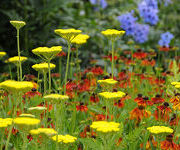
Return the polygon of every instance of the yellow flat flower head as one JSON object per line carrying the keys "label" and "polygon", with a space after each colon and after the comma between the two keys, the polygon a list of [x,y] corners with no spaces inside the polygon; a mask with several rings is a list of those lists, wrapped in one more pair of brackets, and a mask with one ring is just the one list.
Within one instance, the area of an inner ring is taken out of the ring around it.
{"label": "yellow flat flower head", "polygon": [[52,136],[57,134],[57,131],[53,130],[55,129],[49,128],[40,128],[36,129],[30,130],[30,134],[35,135],[39,135]]}
{"label": "yellow flat flower head", "polygon": [[27,24],[23,21],[10,21],[11,24],[18,30]]}
{"label": "yellow flat flower head", "polygon": [[61,142],[66,144],[67,143],[74,143],[77,139],[77,138],[70,135],[56,135],[52,137],[52,140],[57,142],[60,143]]}
{"label": "yellow flat flower head", "polygon": [[[6,62],[14,63],[16,65],[20,64],[19,63],[19,57],[18,56],[14,56],[14,57],[9,58]],[[21,56],[20,59],[21,63],[22,63],[28,59],[27,57]]]}
{"label": "yellow flat flower head", "polygon": [[116,40],[124,34],[125,34],[125,31],[121,30],[121,31],[114,29],[108,29],[106,30],[101,32],[103,35],[110,39],[114,41],[115,40]]}
{"label": "yellow flat flower head", "polygon": [[106,133],[107,132],[118,132],[120,130],[119,127],[120,124],[115,122],[100,121],[95,121],[95,123],[94,121],[90,127],[100,132]]}
{"label": "yellow flat flower head", "polygon": [[78,35],[82,32],[81,30],[71,29],[56,29],[54,32],[60,36],[65,39],[69,42],[70,42]]}
{"label": "yellow flat flower head", "polygon": [[48,109],[46,107],[38,106],[36,107],[31,107],[27,109],[29,112],[35,112],[40,113]]}
{"label": "yellow flat flower head", "polygon": [[53,59],[56,55],[62,51],[62,47],[60,46],[54,46],[49,48],[47,47],[39,47],[32,50],[32,51],[35,55],[39,55],[38,56],[43,58],[47,60],[49,60]]}
{"label": "yellow flat flower head", "polygon": [[[41,64],[36,64],[32,66],[33,69],[39,72],[46,73],[48,72],[48,63],[39,63]],[[51,70],[55,68],[57,66],[54,64],[50,63],[50,68]]]}
{"label": "yellow flat flower head", "polygon": [[0,83],[0,88],[7,90],[9,92],[15,93],[22,92],[27,92],[31,90],[34,86],[32,82],[26,81],[17,81],[11,80],[7,80],[5,81]]}
{"label": "yellow flat flower head", "polygon": [[173,133],[173,129],[169,128],[170,127],[160,126],[151,126],[153,127],[148,127],[147,130],[153,134],[157,134],[166,133],[170,134]]}
{"label": "yellow flat flower head", "polygon": [[71,42],[71,43],[79,45],[85,44],[86,43],[88,38],[89,38],[89,35],[84,34],[80,34],[76,36]]}
{"label": "yellow flat flower head", "polygon": [[175,86],[176,85],[180,85],[180,82],[170,82],[172,83],[170,84]]}
{"label": "yellow flat flower head", "polygon": [[117,92],[103,92],[99,93],[99,97],[100,96],[108,100],[117,100],[121,98],[126,95],[124,92],[119,91]]}
{"label": "yellow flat flower head", "polygon": [[98,80],[97,82],[101,85],[114,85],[118,83],[119,82],[113,79],[106,79],[104,80]]}
{"label": "yellow flat flower head", "polygon": [[12,118],[4,118],[6,119],[0,118],[0,128],[5,128],[12,124],[13,120]]}
{"label": "yellow flat flower head", "polygon": [[31,114],[22,114],[18,116],[20,117],[24,117],[35,118],[35,116]]}
{"label": "yellow flat flower head", "polygon": [[0,58],[1,58],[6,55],[6,52],[0,52]]}
{"label": "yellow flat flower head", "polygon": [[65,101],[69,99],[70,98],[66,95],[54,94],[50,94],[43,97],[43,98],[47,100],[53,100],[51,101],[56,102]]}

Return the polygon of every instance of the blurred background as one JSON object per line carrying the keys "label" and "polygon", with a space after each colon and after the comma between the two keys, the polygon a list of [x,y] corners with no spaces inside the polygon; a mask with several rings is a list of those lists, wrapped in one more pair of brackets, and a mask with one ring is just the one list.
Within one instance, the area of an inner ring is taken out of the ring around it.
{"label": "blurred background", "polygon": [[[110,49],[110,45],[100,32],[105,29],[112,28],[120,30],[124,29],[130,31],[123,38],[116,43],[116,51],[121,50],[129,49],[128,41],[132,40],[144,50],[151,49],[157,49],[158,42],[161,38],[161,33],[170,32],[174,36],[173,40],[166,46],[180,46],[180,5],[179,0],[0,0],[0,50],[7,52],[7,56],[4,59],[17,55],[16,32],[15,28],[10,24],[9,20],[18,20],[25,21],[26,25],[20,31],[20,39],[21,55],[29,58],[28,61],[24,63],[23,71],[27,74],[33,73],[31,68],[32,64],[39,63],[41,60],[31,53],[32,49],[42,46],[50,46],[59,45],[63,46],[63,51],[67,52],[65,41],[59,37],[53,31],[58,28],[73,28],[80,29],[91,37],[88,41],[89,42],[80,48],[80,57],[82,60],[81,66],[86,68],[93,57],[97,58],[104,54],[108,54]],[[7,64],[1,61],[1,67],[0,72],[8,72]],[[12,71],[16,72],[16,68],[12,64]],[[64,58],[63,63],[65,64],[66,57]],[[133,22],[133,27],[131,26]]]}

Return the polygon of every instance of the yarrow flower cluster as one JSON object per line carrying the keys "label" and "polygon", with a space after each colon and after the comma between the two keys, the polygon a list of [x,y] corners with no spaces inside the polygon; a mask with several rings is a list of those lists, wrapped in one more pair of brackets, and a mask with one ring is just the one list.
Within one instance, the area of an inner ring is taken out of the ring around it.
{"label": "yarrow flower cluster", "polygon": [[29,133],[33,135],[41,135],[52,136],[57,134],[57,131],[53,130],[55,129],[49,128],[37,128],[39,129],[34,129],[30,130],[30,132]]}
{"label": "yarrow flower cluster", "polygon": [[18,30],[27,24],[23,21],[10,21],[11,24]]}
{"label": "yarrow flower cluster", "polygon": [[67,100],[70,98],[66,95],[54,94],[51,94],[44,96],[44,99],[51,100]]}
{"label": "yarrow flower cluster", "polygon": [[6,52],[0,52],[0,58],[1,58],[6,55]]}
{"label": "yarrow flower cluster", "polygon": [[77,138],[70,135],[56,135],[52,137],[52,140],[57,142],[60,143],[61,142],[66,144],[67,143],[74,143],[77,139]]}
{"label": "yarrow flower cluster", "polygon": [[102,34],[111,40],[115,41],[116,40],[124,34],[125,34],[125,31],[121,30],[123,31],[121,31],[114,29],[108,29],[106,30],[101,32]]}
{"label": "yarrow flower cluster", "polygon": [[171,41],[174,37],[173,34],[169,33],[171,32],[166,32],[162,34],[161,33],[161,38],[158,43],[161,47],[162,46],[169,47],[169,45]]}
{"label": "yarrow flower cluster", "polygon": [[97,83],[99,83],[101,85],[114,85],[118,83],[119,82],[113,79],[106,79],[104,80],[98,80]]}
{"label": "yarrow flower cluster", "polygon": [[8,91],[9,92],[17,92],[15,93],[20,92],[27,92],[31,90],[34,86],[32,82],[24,81],[17,81],[11,80],[7,80],[5,81],[0,83],[0,88],[2,88]]}
{"label": "yarrow flower cluster", "polygon": [[141,3],[139,3],[138,7],[140,15],[144,20],[145,23],[150,23],[151,25],[155,25],[157,24],[159,20],[158,13],[158,2],[155,0],[146,0],[142,1]]}
{"label": "yarrow flower cluster", "polygon": [[[19,57],[17,56],[16,56],[9,58],[6,62],[14,63],[14,64],[18,65],[19,61]],[[27,60],[29,58],[22,56],[20,58],[21,63],[22,62],[23,62]]]}
{"label": "yarrow flower cluster", "polygon": [[94,5],[100,5],[102,9],[104,9],[108,6],[106,0],[90,0],[90,3]]}
{"label": "yarrow flower cluster", "polygon": [[124,92],[118,91],[116,92],[103,92],[99,93],[99,97],[100,96],[106,99],[111,100],[117,100],[121,98],[126,95]]}
{"label": "yarrow flower cluster", "polygon": [[8,118],[2,119],[4,118],[0,118],[0,128],[5,128],[10,125],[12,124],[13,120],[12,118]]}
{"label": "yarrow flower cluster", "polygon": [[84,34],[80,34],[78,35],[73,39],[71,43],[79,45],[85,44],[87,41],[88,38],[89,40],[89,35]]}
{"label": "yarrow flower cluster", "polygon": [[180,88],[180,82],[171,82],[172,85],[176,88]]}
{"label": "yarrow flower cluster", "polygon": [[[36,64],[32,66],[32,68],[39,72],[45,73],[48,72],[48,63],[39,63],[41,64]],[[55,68],[57,66],[54,64],[50,63],[50,68],[51,70]]]}
{"label": "yarrow flower cluster", "polygon": [[119,125],[120,127],[120,124],[115,122],[100,121],[95,121],[95,123],[94,121],[90,127],[100,132],[106,133],[109,132],[116,132],[120,130]]}
{"label": "yarrow flower cluster", "polygon": [[153,127],[148,127],[147,130],[149,130],[152,134],[156,134],[167,133],[173,133],[173,129],[169,128],[170,127],[160,126],[151,126]]}

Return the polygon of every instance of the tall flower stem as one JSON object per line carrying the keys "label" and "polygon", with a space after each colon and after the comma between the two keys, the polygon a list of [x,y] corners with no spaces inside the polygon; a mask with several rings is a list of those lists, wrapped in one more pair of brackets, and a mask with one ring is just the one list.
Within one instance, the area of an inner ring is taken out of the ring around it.
{"label": "tall flower stem", "polygon": [[51,91],[51,75],[50,64],[50,60],[48,60],[48,70],[49,74],[48,72],[49,76],[49,88],[48,92],[50,95]]}
{"label": "tall flower stem", "polygon": [[44,78],[43,76],[44,80],[44,95],[46,93],[47,85],[46,84],[47,76],[45,71],[43,74]]}
{"label": "tall flower stem", "polygon": [[70,42],[68,40],[68,55],[66,67],[65,77],[65,81],[64,94],[66,94],[66,90],[67,78],[69,66],[70,52],[70,47],[71,49]]}
{"label": "tall flower stem", "polygon": [[17,66],[17,78],[19,82],[19,63]]}
{"label": "tall flower stem", "polygon": [[60,74],[59,81],[59,87],[61,87],[61,83],[62,73],[62,67],[61,69],[62,65],[62,59],[63,58],[59,57],[59,76]]}
{"label": "tall flower stem", "polygon": [[78,50],[79,46],[77,44],[76,46],[76,73],[77,81],[81,78],[80,73],[80,67],[78,57]]}
{"label": "tall flower stem", "polygon": [[17,46],[18,50],[19,64],[19,68],[20,72],[19,77],[20,81],[22,81],[22,68],[20,58],[20,50],[19,37],[19,29],[17,29]]}
{"label": "tall flower stem", "polygon": [[112,61],[111,68],[112,72],[111,70],[112,78],[113,79],[114,74],[113,70],[114,72],[114,40],[112,40]]}

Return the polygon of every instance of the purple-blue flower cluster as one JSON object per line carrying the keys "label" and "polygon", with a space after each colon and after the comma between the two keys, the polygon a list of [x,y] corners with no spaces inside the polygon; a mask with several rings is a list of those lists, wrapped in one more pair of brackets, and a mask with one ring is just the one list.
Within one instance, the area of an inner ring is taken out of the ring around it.
{"label": "purple-blue flower cluster", "polygon": [[100,5],[101,8],[104,9],[107,7],[107,3],[106,0],[90,0],[90,3],[94,5]]}
{"label": "purple-blue flower cluster", "polygon": [[121,24],[121,27],[126,31],[126,35],[132,35],[135,41],[139,43],[143,43],[148,40],[149,28],[149,26],[147,25],[140,24],[136,22],[137,20],[138,19],[133,16],[133,14],[134,12],[132,11],[128,13],[122,15],[117,18]]}
{"label": "purple-blue flower cluster", "polygon": [[143,19],[145,23],[148,23],[152,25],[156,25],[157,24],[159,20],[158,13],[158,2],[155,0],[146,0],[142,1],[141,3],[139,3],[138,7],[140,15]]}
{"label": "purple-blue flower cluster", "polygon": [[161,38],[158,43],[160,46],[164,46],[169,47],[169,45],[171,41],[174,37],[173,34],[169,33],[171,32],[166,32],[162,34],[161,33]]}

